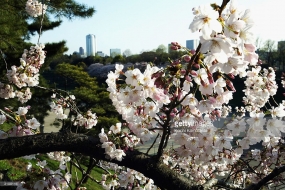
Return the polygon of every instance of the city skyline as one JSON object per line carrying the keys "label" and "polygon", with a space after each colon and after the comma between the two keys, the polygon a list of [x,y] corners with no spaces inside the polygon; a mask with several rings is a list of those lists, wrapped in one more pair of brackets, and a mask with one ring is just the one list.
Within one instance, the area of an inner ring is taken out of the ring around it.
{"label": "city skyline", "polygon": [[[76,19],[71,22],[64,18],[62,25],[52,31],[44,32],[41,38],[40,42],[44,43],[51,42],[57,42],[63,40],[67,40],[68,54],[72,54],[74,51],[78,51],[78,47],[85,47],[85,38],[86,32],[95,34],[97,39],[97,51],[101,51],[107,54],[112,47],[120,48],[122,52],[127,49],[131,50],[132,54],[137,54],[143,51],[149,51],[156,48],[161,44],[166,46],[173,41],[175,41],[185,46],[185,41],[191,39],[198,39],[199,33],[191,33],[188,28],[194,17],[192,13],[192,7],[204,4],[215,3],[211,0],[202,0],[198,1],[180,0],[174,2],[170,0],[159,0],[155,1],[145,0],[136,0],[138,1],[124,0],[121,2],[114,0],[101,1],[93,0],[80,0],[80,2],[94,7],[97,11],[92,18],[86,19]],[[264,40],[270,39],[277,42],[285,39],[282,24],[285,13],[282,9],[285,0],[278,0],[270,1],[268,0],[238,0],[237,3],[241,8],[250,8],[256,24],[253,30],[256,37],[260,37]],[[37,35],[29,40],[33,43],[37,43]],[[216,4],[220,4],[223,0],[215,0]]]}

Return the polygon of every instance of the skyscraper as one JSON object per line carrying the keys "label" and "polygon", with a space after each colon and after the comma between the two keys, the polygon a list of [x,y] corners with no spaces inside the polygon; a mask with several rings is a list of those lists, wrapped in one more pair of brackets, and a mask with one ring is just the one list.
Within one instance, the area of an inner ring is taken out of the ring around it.
{"label": "skyscraper", "polygon": [[186,48],[190,50],[196,50],[196,48],[197,48],[199,44],[199,40],[186,40]]}
{"label": "skyscraper", "polygon": [[91,34],[90,34],[86,36],[86,52],[87,56],[95,56],[96,50],[96,39],[95,35]]}

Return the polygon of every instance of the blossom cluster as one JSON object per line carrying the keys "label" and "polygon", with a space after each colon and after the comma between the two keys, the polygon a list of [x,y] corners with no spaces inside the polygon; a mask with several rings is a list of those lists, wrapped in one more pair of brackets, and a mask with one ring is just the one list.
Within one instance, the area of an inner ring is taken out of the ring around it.
{"label": "blossom cluster", "polygon": [[41,44],[39,45],[32,46],[31,45],[30,50],[25,49],[21,59],[20,60],[21,65],[19,67],[15,66],[11,66],[11,70],[8,70],[7,75],[9,82],[16,85],[19,88],[29,86],[33,87],[38,85],[39,70],[43,64],[45,59],[46,55],[45,51],[43,51],[44,47],[45,46]]}
{"label": "blossom cluster", "polygon": [[99,133],[100,143],[101,141],[102,145],[101,147],[105,149],[105,152],[108,159],[115,159],[121,161],[124,155],[125,156],[126,156],[125,151],[129,149],[133,149],[140,141],[140,140],[137,136],[126,133],[121,131],[121,123],[116,123],[118,124],[110,126],[110,131],[106,134],[102,128],[100,135]]}
{"label": "blossom cluster", "polygon": [[[11,69],[7,71],[8,84],[2,83],[0,81],[0,97],[6,99],[17,97],[20,102],[23,103],[27,102],[32,96],[32,94],[29,87],[33,87],[39,85],[39,70],[44,62],[45,56],[45,52],[43,51],[44,45],[36,45],[30,47],[30,50],[25,50],[20,60],[21,66],[12,66]],[[19,90],[14,89],[13,85],[15,85]]]}
{"label": "blossom cluster", "polygon": [[68,116],[64,113],[65,108],[66,109],[69,109],[77,112],[77,114],[76,118],[73,119],[73,125],[77,125],[81,127],[85,127],[87,129],[91,129],[94,125],[95,127],[98,121],[95,113],[93,113],[89,110],[84,114],[79,113],[77,109],[76,110],[75,100],[75,96],[73,95],[69,95],[65,98],[60,95],[54,94],[50,97],[52,98],[52,102],[50,103],[51,111],[56,114],[56,119],[61,119],[59,120],[67,119]]}
{"label": "blossom cluster", "polygon": [[[265,148],[266,155],[264,152],[260,157],[262,150],[251,150],[249,161],[253,159],[259,162],[264,162],[258,170],[259,173],[253,174],[248,178],[254,183],[255,183],[271,171],[270,167],[265,167],[274,164],[281,164],[280,161],[284,155],[284,151],[280,151],[279,143],[283,142],[281,134],[285,132],[285,122],[278,118],[264,118],[263,113],[251,113],[251,116],[247,119],[240,117],[235,117],[222,128],[209,127],[206,132],[176,133],[172,134],[173,141],[180,146],[163,155],[164,163],[170,167],[184,173],[187,176],[196,183],[201,184],[205,184],[208,178],[214,175],[223,176],[227,175],[231,176],[231,172],[236,172],[240,169],[242,170],[239,165],[234,171],[231,169],[233,165],[238,165],[238,161],[247,149],[260,142]],[[234,179],[238,183],[242,184],[242,174]],[[279,109],[278,115],[285,114],[284,107],[283,109]],[[235,142],[233,140],[234,135],[240,138]],[[191,167],[188,167],[190,163]]]}
{"label": "blossom cluster", "polygon": [[[260,66],[255,67],[257,68],[252,68],[251,71],[247,71],[247,78],[245,82],[246,88],[244,91],[245,92],[245,96],[243,100],[245,104],[248,111],[252,111],[264,107],[265,105],[269,100],[269,98],[275,95],[277,91],[278,86],[276,83],[275,78],[276,76],[274,71],[273,68],[269,67],[269,69],[265,69],[264,67],[263,71]],[[260,71],[262,70],[263,72]]]}
{"label": "blossom cluster", "polygon": [[91,129],[93,126],[97,126],[96,125],[98,121],[97,122],[97,117],[95,113],[93,113],[89,110],[90,111],[87,111],[85,118],[83,115],[79,114],[77,116],[74,122],[74,125],[83,126],[87,129]]}
{"label": "blossom cluster", "polygon": [[27,0],[26,4],[26,8],[25,9],[28,14],[33,17],[37,17],[42,15],[45,14],[47,7],[47,5],[43,4],[42,3],[37,1],[38,0]]}
{"label": "blossom cluster", "polygon": [[19,137],[28,135],[32,135],[38,132],[38,130],[41,124],[37,121],[37,119],[33,117],[30,119],[29,120],[26,116],[28,112],[29,106],[25,107],[20,107],[19,106],[18,111],[14,112],[11,110],[7,108],[6,109],[8,113],[12,113],[15,115],[14,118],[10,116],[8,118],[8,116],[4,111],[0,116],[0,124],[2,124],[8,120],[10,119],[14,120],[15,124],[15,125],[11,127],[12,128],[7,131],[4,131],[0,130],[0,139],[4,139],[10,137]]}
{"label": "blossom cluster", "polygon": [[[48,154],[48,156],[52,159],[54,159],[60,161],[60,165],[58,170],[51,170],[48,166],[46,160],[40,161],[37,162],[36,166],[33,166],[30,161],[26,167],[27,171],[27,177],[28,175],[30,180],[28,180],[24,181],[19,184],[17,188],[17,190],[33,189],[41,190],[49,188],[50,189],[60,189],[62,190],[69,189],[69,187],[68,183],[69,183],[71,179],[71,175],[69,172],[65,172],[66,166],[66,162],[67,162],[71,159],[67,156],[64,156],[64,152],[53,152]],[[25,158],[34,159],[37,157],[33,156],[31,156]]]}
{"label": "blossom cluster", "polygon": [[116,187],[119,187],[127,189],[144,190],[155,190],[159,189],[154,184],[153,180],[144,176],[143,174],[134,170],[127,168],[116,165],[118,164],[110,163],[103,163],[104,168],[109,169],[115,172],[114,174],[102,174],[101,184],[104,189],[109,190]]}
{"label": "blossom cluster", "polygon": [[[219,130],[213,125],[202,126],[207,132],[200,131],[201,126],[194,125],[188,126],[190,130],[186,132],[177,132],[168,136],[179,146],[164,156],[164,163],[185,174],[196,183],[203,184],[210,178],[216,175],[223,176],[232,172],[230,166],[237,164],[245,150],[256,144],[261,142],[266,149],[271,149],[277,146],[281,139],[281,134],[285,132],[284,127],[284,122],[281,118],[285,116],[284,105],[280,104],[275,107],[269,103],[270,107],[264,105],[277,93],[277,87],[275,75],[273,68],[263,69],[259,66],[258,56],[255,52],[254,37],[251,31],[254,23],[251,17],[250,10],[242,10],[236,6],[235,1],[231,1],[228,8],[223,13],[219,13],[217,9],[209,5],[200,6],[193,9],[194,19],[189,28],[192,32],[201,31],[200,44],[196,52],[191,51],[180,59],[174,60],[165,68],[160,68],[148,65],[143,72],[138,69],[130,69],[123,72],[123,65],[116,65],[116,70],[108,74],[107,84],[113,104],[126,122],[130,132],[134,134],[144,142],[150,140],[155,133],[161,134],[173,128],[178,121],[184,121],[188,123],[202,123],[202,121],[214,121],[229,114],[231,108],[227,105],[232,98],[236,90],[232,81],[236,77],[245,78],[245,97],[243,98],[245,105],[237,111],[243,115],[248,111],[251,118],[245,119],[240,116],[233,117],[232,121]],[[115,148],[119,143],[115,141],[109,142],[107,136],[102,132],[99,136],[108,155],[110,147]],[[245,174],[241,172],[237,176],[236,181],[241,184]],[[173,43],[173,49],[179,49],[182,47],[177,43]],[[234,137],[240,138],[237,142],[233,141]],[[272,119],[264,118],[267,113]],[[263,110],[264,106],[268,110],[266,114]],[[266,171],[263,167],[264,172],[269,172],[270,168]]]}
{"label": "blossom cluster", "polygon": [[53,160],[59,161],[60,162],[59,169],[64,170],[66,169],[66,163],[70,161],[71,158],[68,156],[66,156],[64,151],[59,151],[61,152],[53,152],[47,153],[48,157]]}
{"label": "blossom cluster", "polygon": [[[153,75],[160,70],[158,67],[152,67],[148,65],[143,73],[138,69],[129,70],[123,73],[123,65],[118,65],[117,63],[115,72],[110,72],[106,81],[108,85],[107,89],[110,93],[110,97],[116,109],[122,116],[122,117],[128,124],[129,129],[139,138],[143,141],[147,141],[153,136],[155,132],[150,130],[157,127],[157,120],[161,119],[156,115],[160,110],[164,104],[170,103],[170,97],[168,93],[161,88],[158,88],[155,83],[156,79],[157,78]],[[120,77],[125,77],[125,85],[117,86],[116,82],[120,81]]]}

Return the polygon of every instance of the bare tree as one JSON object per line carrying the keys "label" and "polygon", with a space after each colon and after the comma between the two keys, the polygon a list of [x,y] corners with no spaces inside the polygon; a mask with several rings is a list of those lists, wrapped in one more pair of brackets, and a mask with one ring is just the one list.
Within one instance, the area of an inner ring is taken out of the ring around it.
{"label": "bare tree", "polygon": [[268,63],[268,66],[274,66],[274,59],[277,49],[276,51],[276,46],[275,41],[269,39],[264,42],[262,47],[261,50],[264,51],[265,54],[264,59],[266,60],[264,60],[267,65]]}
{"label": "bare tree", "polygon": [[256,49],[260,49],[261,47],[262,41],[261,37],[257,37],[255,43]]}
{"label": "bare tree", "polygon": [[132,55],[132,53],[130,49],[126,49],[123,53],[123,56],[128,57]]}

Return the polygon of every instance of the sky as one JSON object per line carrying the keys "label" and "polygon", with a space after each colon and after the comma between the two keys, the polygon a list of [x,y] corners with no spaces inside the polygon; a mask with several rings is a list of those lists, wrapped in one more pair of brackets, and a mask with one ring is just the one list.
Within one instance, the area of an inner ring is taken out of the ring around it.
{"label": "sky", "polygon": [[[65,54],[71,54],[75,51],[79,51],[79,47],[83,47],[86,52],[86,35],[93,34],[96,36],[97,46],[97,50],[109,55],[110,49],[119,48],[122,52],[129,48],[132,54],[137,54],[141,52],[155,49],[162,44],[166,46],[172,42],[177,42],[186,47],[186,40],[198,39],[199,32],[193,33],[189,30],[189,26],[194,17],[192,13],[192,8],[200,5],[214,3],[221,4],[222,0],[77,0],[77,2],[82,3],[95,8],[96,12],[92,18],[84,19],[75,19],[71,21],[64,19],[62,25],[54,30],[43,33],[40,40],[41,43],[54,42],[65,40],[69,49]],[[285,40],[285,24],[284,20],[285,16],[284,5],[285,7],[285,0],[236,0],[237,5],[244,9],[250,9],[255,22],[253,33],[263,41],[270,39],[276,41]],[[30,42],[37,43],[38,37],[33,37]]]}

